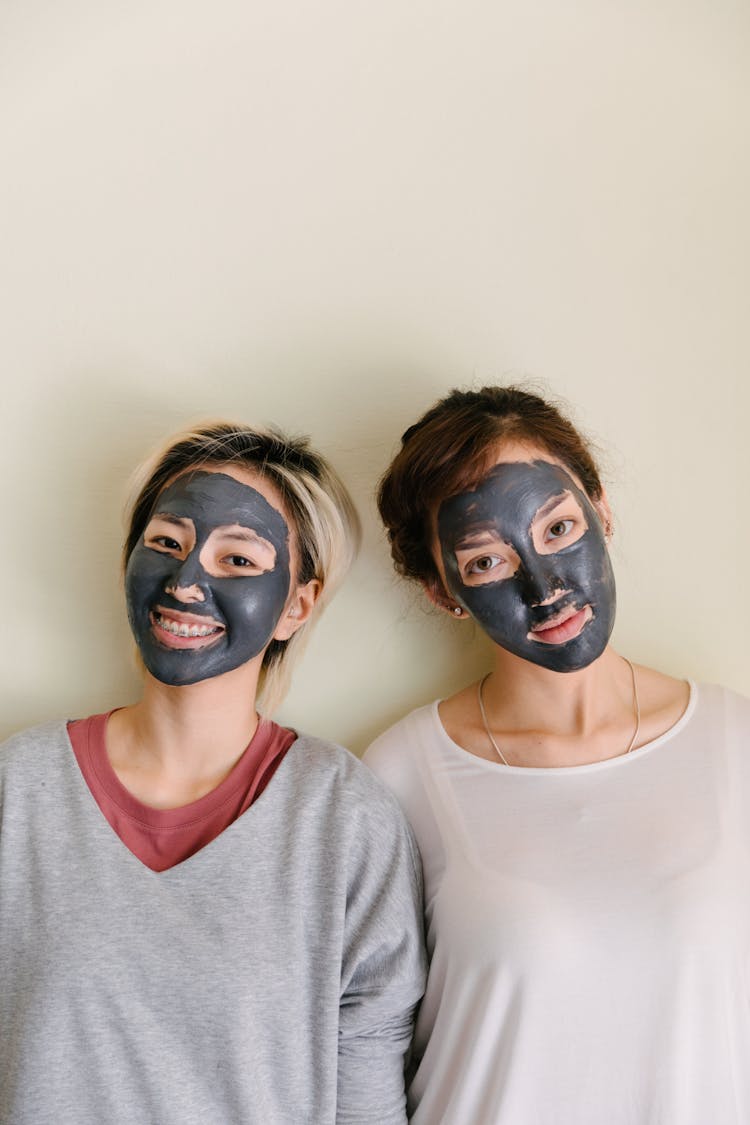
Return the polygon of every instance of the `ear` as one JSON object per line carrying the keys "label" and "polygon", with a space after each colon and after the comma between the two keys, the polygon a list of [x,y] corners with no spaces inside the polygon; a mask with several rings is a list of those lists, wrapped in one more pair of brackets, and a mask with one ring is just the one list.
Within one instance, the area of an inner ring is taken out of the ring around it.
{"label": "ear", "polygon": [[467,618],[468,614],[446,591],[439,577],[435,577],[421,582],[426,595],[432,604],[456,619]]}
{"label": "ear", "polygon": [[305,584],[297,586],[290,596],[272,638],[280,641],[289,640],[296,632],[310,617],[322,590],[322,583],[316,578]]}
{"label": "ear", "polygon": [[613,516],[606,489],[602,488],[601,494],[598,500],[592,501],[594,507],[599,517],[607,544],[609,544],[613,534]]}

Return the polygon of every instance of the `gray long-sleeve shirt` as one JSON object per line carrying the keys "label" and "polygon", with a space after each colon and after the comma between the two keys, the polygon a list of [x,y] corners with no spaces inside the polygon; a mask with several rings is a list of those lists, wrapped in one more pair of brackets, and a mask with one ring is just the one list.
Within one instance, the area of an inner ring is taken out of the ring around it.
{"label": "gray long-sleeve shirt", "polygon": [[419,867],[411,838],[395,802],[365,767],[343,749],[307,736],[297,738],[262,797],[214,841],[179,865],[159,874],[145,867],[121,842],[103,816],[81,776],[62,722],[18,734],[0,747],[0,1121],[5,1125],[282,1125],[404,1122],[403,1061],[424,973]]}

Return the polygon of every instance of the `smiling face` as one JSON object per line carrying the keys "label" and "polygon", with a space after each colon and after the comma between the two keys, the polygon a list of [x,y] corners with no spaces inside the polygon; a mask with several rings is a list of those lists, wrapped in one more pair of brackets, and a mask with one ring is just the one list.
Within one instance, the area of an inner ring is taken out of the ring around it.
{"label": "smiling face", "polygon": [[501,460],[474,489],[443,501],[437,516],[437,533],[446,586],[457,602],[467,610],[496,644],[522,658],[554,671],[571,672],[585,667],[603,653],[613,628],[615,611],[615,584],[600,518],[590,500],[565,469],[540,451],[529,460]]}
{"label": "smiling face", "polygon": [[244,664],[264,651],[282,616],[290,588],[289,528],[281,512],[260,492],[261,488],[271,497],[267,484],[258,477],[255,488],[237,478],[230,467],[223,471],[195,471],[179,477],[160,493],[144,533],[127,562],[125,584],[129,621],[145,665],[156,679],[170,685],[191,684],[220,675]]}

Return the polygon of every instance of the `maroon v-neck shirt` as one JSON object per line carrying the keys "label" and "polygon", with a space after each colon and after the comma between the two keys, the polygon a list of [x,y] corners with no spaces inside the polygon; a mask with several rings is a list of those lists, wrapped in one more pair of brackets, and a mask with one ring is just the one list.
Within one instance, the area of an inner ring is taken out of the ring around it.
{"label": "maroon v-neck shirt", "polygon": [[225,779],[213,790],[190,804],[176,808],[160,809],[143,804],[121,783],[110,763],[105,746],[105,731],[110,712],[68,723],[68,732],[79,767],[90,790],[106,819],[125,845],[145,865],[155,871],[163,871],[183,861],[207,845],[248,809],[269,783],[286,752],[297,737],[295,732],[262,718],[253,737],[239,760]]}

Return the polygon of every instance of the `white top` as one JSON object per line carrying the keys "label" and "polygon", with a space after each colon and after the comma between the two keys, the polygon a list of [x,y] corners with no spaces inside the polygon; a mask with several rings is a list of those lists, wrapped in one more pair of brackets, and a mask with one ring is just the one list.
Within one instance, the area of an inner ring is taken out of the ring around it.
{"label": "white top", "polygon": [[508,767],[478,758],[451,741],[440,722],[436,702],[412,713],[374,741],[364,760],[396,793],[413,827],[423,855],[430,979],[418,1020],[409,1104],[414,1125],[745,1125],[750,1121],[750,701],[716,686],[692,687],[688,710],[669,732],[635,752],[596,764],[565,768]]}

